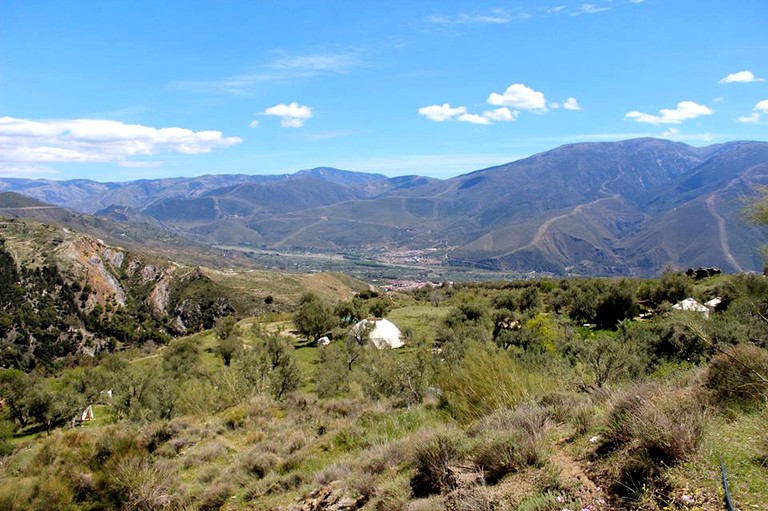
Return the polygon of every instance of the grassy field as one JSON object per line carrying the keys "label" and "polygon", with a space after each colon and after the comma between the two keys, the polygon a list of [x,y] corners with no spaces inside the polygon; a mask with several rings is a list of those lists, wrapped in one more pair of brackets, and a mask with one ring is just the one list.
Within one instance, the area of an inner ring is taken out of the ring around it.
{"label": "grassy field", "polygon": [[387,318],[398,326],[401,331],[408,329],[413,330],[414,339],[434,342],[437,328],[452,308],[448,307],[436,307],[429,305],[412,305],[394,309],[387,314]]}

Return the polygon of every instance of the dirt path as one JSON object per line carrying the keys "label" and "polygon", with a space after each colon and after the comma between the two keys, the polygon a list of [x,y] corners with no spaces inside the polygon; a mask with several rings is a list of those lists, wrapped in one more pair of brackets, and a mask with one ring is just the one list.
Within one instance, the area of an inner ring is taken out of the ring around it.
{"label": "dirt path", "polygon": [[744,270],[742,266],[737,262],[730,249],[726,223],[724,218],[719,213],[716,208],[716,192],[712,192],[707,198],[706,201],[707,208],[710,213],[716,220],[718,227],[719,242],[724,255],[733,268],[739,272],[743,272]]}

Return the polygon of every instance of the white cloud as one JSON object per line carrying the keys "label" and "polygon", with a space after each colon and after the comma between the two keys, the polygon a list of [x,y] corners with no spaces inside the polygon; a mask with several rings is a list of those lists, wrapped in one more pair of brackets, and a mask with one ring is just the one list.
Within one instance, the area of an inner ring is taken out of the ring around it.
{"label": "white cloud", "polygon": [[530,88],[523,84],[512,84],[501,94],[493,92],[487,99],[487,103],[496,106],[511,107],[522,110],[534,110],[547,111],[547,103],[543,93]]}
{"label": "white cloud", "polygon": [[737,122],[744,123],[755,123],[761,121],[763,114],[768,115],[768,99],[759,102],[753,107],[754,112],[748,115],[741,116],[736,119]]}
{"label": "white cloud", "polygon": [[269,115],[302,119],[308,119],[313,117],[311,107],[300,105],[295,102],[288,104],[279,104],[264,110],[264,115]]}
{"label": "white cloud", "polygon": [[744,123],[754,123],[760,121],[761,117],[761,113],[755,112],[753,113],[745,116],[741,116],[737,118],[737,122]]}
{"label": "white cloud", "polygon": [[715,103],[721,103],[724,101],[724,97],[720,96],[712,99],[712,102]]}
{"label": "white cloud", "polygon": [[606,6],[602,6],[602,7],[592,3],[586,3],[580,5],[575,11],[570,14],[573,16],[578,16],[586,14],[593,14],[605,11],[610,10],[610,7]]}
{"label": "white cloud", "polygon": [[637,4],[643,3],[646,0],[629,0],[630,3]]}
{"label": "white cloud", "polygon": [[581,108],[577,100],[573,97],[570,97],[566,99],[567,100],[563,103],[563,107],[567,110],[577,111],[581,110]]}
{"label": "white cloud", "polygon": [[757,78],[751,71],[746,70],[730,74],[718,81],[718,83],[745,83],[762,82],[765,80],[762,78]]}
{"label": "white cloud", "polygon": [[131,157],[170,153],[193,154],[207,153],[218,147],[227,147],[243,142],[240,137],[224,137],[220,131],[194,131],[182,128],[156,128],[139,125],[129,125],[116,121],[87,119],[34,121],[3,116],[0,120],[0,162],[125,162]]}
{"label": "white cloud", "polygon": [[510,13],[502,9],[494,9],[485,14],[461,12],[455,16],[439,15],[433,15],[426,18],[427,23],[443,25],[459,25],[482,24],[506,24],[511,22],[516,19],[529,19],[531,15],[522,11],[514,13]]}
{"label": "white cloud", "polygon": [[551,13],[558,13],[564,10],[567,7],[564,5],[560,5],[546,9],[546,13],[550,14]]}
{"label": "white cloud", "polygon": [[419,109],[419,114],[433,121],[442,122],[451,120],[486,125],[498,122],[509,122],[517,120],[521,110],[530,110],[536,112],[545,112],[549,109],[557,109],[562,107],[568,110],[581,110],[576,98],[570,97],[561,104],[557,102],[552,102],[548,104],[543,93],[530,88],[523,84],[512,84],[502,93],[491,93],[486,101],[488,104],[500,107],[493,110],[487,110],[481,114],[469,112],[465,106],[453,107],[449,104],[425,106]]}
{"label": "white cloud", "polygon": [[451,105],[446,103],[442,105],[435,105],[419,108],[418,113],[430,120],[437,122],[447,121],[466,113],[467,112],[466,107],[461,106],[454,108],[450,106]]}
{"label": "white cloud", "polygon": [[304,119],[288,117],[283,117],[280,122],[280,126],[286,128],[300,128],[304,126],[305,120]]}
{"label": "white cloud", "polygon": [[483,116],[491,121],[502,122],[508,122],[515,121],[520,112],[516,111],[512,111],[505,107],[503,107],[489,111],[484,111]]}
{"label": "white cloud", "polygon": [[710,115],[714,112],[705,105],[700,105],[692,101],[682,101],[677,104],[677,108],[673,109],[664,109],[660,110],[660,115],[655,115],[644,113],[637,111],[632,111],[625,114],[625,118],[631,119],[641,123],[657,124],[680,124],[682,121],[695,118],[704,115]]}
{"label": "white cloud", "polygon": [[466,113],[457,117],[457,121],[465,122],[473,124],[487,125],[491,124],[491,120],[486,117],[485,116],[471,113]]}
{"label": "white cloud", "polygon": [[258,120],[254,120],[250,122],[248,126],[250,127],[248,128],[255,128],[259,127],[259,122]]}
{"label": "white cloud", "polygon": [[674,127],[671,127],[662,133],[662,136],[669,137],[673,137],[679,134],[680,130],[679,129]]}
{"label": "white cloud", "polygon": [[300,105],[295,102],[288,104],[279,104],[264,110],[261,115],[276,116],[281,118],[281,127],[298,128],[303,126],[306,120],[313,117],[312,108],[305,105]]}

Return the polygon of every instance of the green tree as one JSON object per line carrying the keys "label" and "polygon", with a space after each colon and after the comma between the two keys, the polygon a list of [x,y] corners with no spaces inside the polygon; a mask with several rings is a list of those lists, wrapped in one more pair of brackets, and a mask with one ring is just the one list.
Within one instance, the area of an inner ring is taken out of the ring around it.
{"label": "green tree", "polygon": [[179,339],[169,344],[163,354],[162,359],[163,368],[176,379],[182,380],[193,376],[199,374],[199,367],[201,360],[201,353],[199,344],[197,338],[191,337],[184,339]]}
{"label": "green tree", "polygon": [[215,351],[222,359],[225,366],[229,366],[232,360],[242,349],[242,341],[240,328],[238,328],[236,318],[230,315],[222,317],[217,319],[215,328],[214,328],[218,342]]}
{"label": "green tree", "polygon": [[246,395],[266,393],[279,400],[298,388],[301,382],[301,372],[293,354],[294,348],[289,339],[277,333],[265,332],[257,324],[251,333],[257,337],[252,348],[245,350],[232,366],[241,379],[241,383],[245,387],[242,392]]}
{"label": "green tree", "polygon": [[216,318],[214,330],[216,335],[219,340],[223,340],[233,335],[237,335],[237,321],[235,317],[231,315]]}
{"label": "green tree", "polygon": [[315,341],[322,336],[336,325],[337,321],[330,306],[325,303],[316,295],[312,293],[306,293],[301,298],[298,310],[294,313],[294,322],[299,333],[308,337]]}
{"label": "green tree", "polygon": [[9,369],[5,370],[0,370],[0,395],[11,418],[17,422],[21,427],[25,427],[28,423],[28,419],[25,401],[25,395],[29,388],[30,384],[30,377],[25,373],[17,369]]}

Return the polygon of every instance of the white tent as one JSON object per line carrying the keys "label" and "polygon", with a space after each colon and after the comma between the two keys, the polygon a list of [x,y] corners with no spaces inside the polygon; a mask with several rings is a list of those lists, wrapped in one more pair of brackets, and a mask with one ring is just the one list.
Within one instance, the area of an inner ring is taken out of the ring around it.
{"label": "white tent", "polygon": [[91,405],[89,405],[84,409],[81,414],[80,420],[83,421],[90,421],[94,419],[94,417],[93,410]]}
{"label": "white tent", "polygon": [[353,332],[359,339],[369,328],[368,337],[378,350],[386,347],[393,348],[398,348],[404,346],[401,333],[397,326],[388,320],[381,318],[368,318],[357,323],[353,328]]}
{"label": "white tent", "polygon": [[710,309],[704,305],[700,303],[693,298],[686,298],[686,299],[672,306],[675,309],[687,311],[699,312],[703,314],[708,317],[709,315]]}

